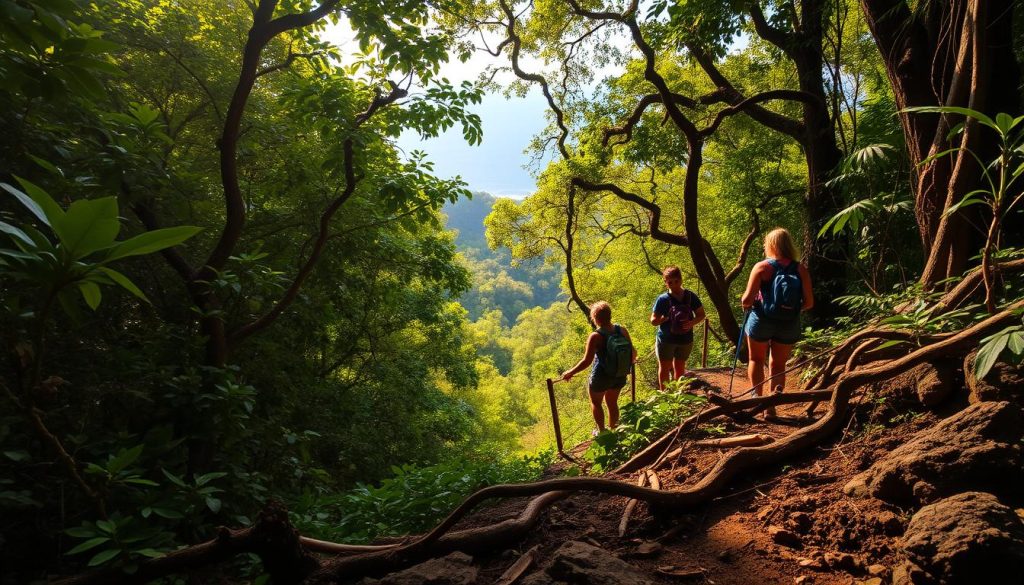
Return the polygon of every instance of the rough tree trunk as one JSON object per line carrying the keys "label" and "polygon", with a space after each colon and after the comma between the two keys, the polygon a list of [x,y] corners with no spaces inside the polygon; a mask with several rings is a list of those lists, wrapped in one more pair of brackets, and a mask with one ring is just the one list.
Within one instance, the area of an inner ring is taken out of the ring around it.
{"label": "rough tree trunk", "polygon": [[998,112],[1017,113],[1019,70],[1012,51],[1014,0],[929,0],[917,3],[912,9],[905,0],[861,0],[869,27],[879,49],[895,97],[911,163],[916,218],[922,247],[927,259],[920,282],[929,289],[948,277],[960,277],[984,236],[972,227],[968,213],[979,213],[981,206],[968,207],[962,212],[945,215],[945,210],[973,189],[980,188],[981,171],[971,155],[963,152],[928,160],[928,157],[952,147],[969,148],[984,159],[992,157],[994,142],[973,123],[951,145],[946,138],[962,117],[906,113],[905,108],[925,106],[952,106],[972,108],[993,116]]}

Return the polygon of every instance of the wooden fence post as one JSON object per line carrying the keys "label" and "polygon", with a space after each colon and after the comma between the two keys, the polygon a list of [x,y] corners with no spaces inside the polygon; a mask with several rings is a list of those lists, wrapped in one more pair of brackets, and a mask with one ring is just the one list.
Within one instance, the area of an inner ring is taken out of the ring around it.
{"label": "wooden fence post", "polygon": [[554,383],[549,377],[546,381],[555,434],[557,447],[560,454],[564,454],[563,442],[560,429],[560,423],[558,415],[554,392]]}

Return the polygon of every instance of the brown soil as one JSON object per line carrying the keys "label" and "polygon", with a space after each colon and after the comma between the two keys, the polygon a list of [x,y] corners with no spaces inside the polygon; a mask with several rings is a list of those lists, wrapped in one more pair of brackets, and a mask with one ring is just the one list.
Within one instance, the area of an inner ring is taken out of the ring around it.
{"label": "brown soil", "polygon": [[[844,495],[842,488],[851,478],[914,433],[939,419],[905,398],[908,380],[896,379],[869,390],[855,402],[854,411],[843,433],[786,465],[741,478],[726,492],[694,514],[653,517],[645,504],[637,506],[624,537],[618,537],[618,527],[626,502],[626,498],[582,493],[554,505],[545,514],[540,524],[517,549],[477,558],[482,567],[481,582],[490,582],[500,575],[525,551],[538,544],[540,563],[566,540],[580,540],[600,547],[644,569],[663,583],[759,584],[772,583],[849,584],[869,580],[868,566],[877,565],[893,568],[895,544],[909,519],[909,513],[873,499],[855,500]],[[657,471],[664,489],[675,489],[695,482],[723,456],[725,451],[692,447]],[[726,435],[761,433],[780,438],[808,420],[801,418],[806,405],[798,404],[778,409],[786,424],[724,419]],[[526,500],[510,500],[482,510],[462,523],[466,526],[479,526],[516,516]],[[702,378],[717,387],[728,388],[728,370],[702,372]],[[703,576],[684,578],[658,575],[658,568],[679,571],[703,569]],[[663,548],[651,557],[637,554],[638,544],[656,540]],[[795,536],[789,545],[777,544],[770,534],[780,528]],[[795,391],[798,382],[793,376],[786,391]],[[738,378],[733,392],[739,394],[745,387]],[[635,483],[636,475],[620,478]]]}

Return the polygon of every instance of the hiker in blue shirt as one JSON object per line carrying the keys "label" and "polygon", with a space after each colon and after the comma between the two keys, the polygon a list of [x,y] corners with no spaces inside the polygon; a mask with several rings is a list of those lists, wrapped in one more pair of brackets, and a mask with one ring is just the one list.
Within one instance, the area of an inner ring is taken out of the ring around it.
{"label": "hiker in blue shirt", "polygon": [[[806,267],[799,262],[799,256],[789,232],[781,227],[768,232],[764,240],[764,251],[766,259],[756,264],[751,272],[746,289],[741,298],[741,306],[750,313],[746,321],[745,333],[749,346],[748,378],[756,395],[762,396],[765,378],[764,369],[766,356],[770,356],[769,367],[771,386],[775,392],[782,392],[785,387],[784,373],[793,345],[801,338],[800,312],[811,308],[814,302],[810,275]],[[775,417],[774,407],[765,410],[767,417]]]}
{"label": "hiker in blue shirt", "polygon": [[695,293],[682,287],[682,277],[680,269],[675,266],[668,266],[662,272],[664,283],[668,290],[657,298],[653,306],[649,322],[658,328],[656,339],[656,352],[659,364],[658,371],[659,389],[664,390],[665,383],[670,380],[682,378],[686,372],[686,363],[693,346],[693,328],[706,318],[701,302]]}
{"label": "hiker in blue shirt", "polygon": [[606,403],[608,410],[608,425],[610,429],[617,426],[619,417],[617,402],[620,392],[625,385],[631,365],[635,362],[637,354],[626,328],[611,321],[611,307],[607,302],[599,301],[590,306],[590,319],[597,328],[588,336],[583,357],[577,364],[562,374],[561,379],[567,382],[577,373],[583,370],[593,362],[588,385],[592,414],[597,426],[595,433],[605,430],[602,402]]}

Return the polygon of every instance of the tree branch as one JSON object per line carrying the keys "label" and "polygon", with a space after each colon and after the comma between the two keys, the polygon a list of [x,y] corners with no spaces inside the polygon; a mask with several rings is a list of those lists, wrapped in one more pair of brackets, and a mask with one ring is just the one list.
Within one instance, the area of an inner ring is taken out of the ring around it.
{"label": "tree branch", "polygon": [[689,246],[689,238],[684,234],[674,234],[666,232],[660,229],[661,207],[633,193],[628,192],[611,183],[593,183],[575,176],[572,180],[572,184],[586,191],[594,192],[607,191],[612,193],[621,199],[631,202],[649,211],[650,229],[651,237],[660,241],[681,246]]}

